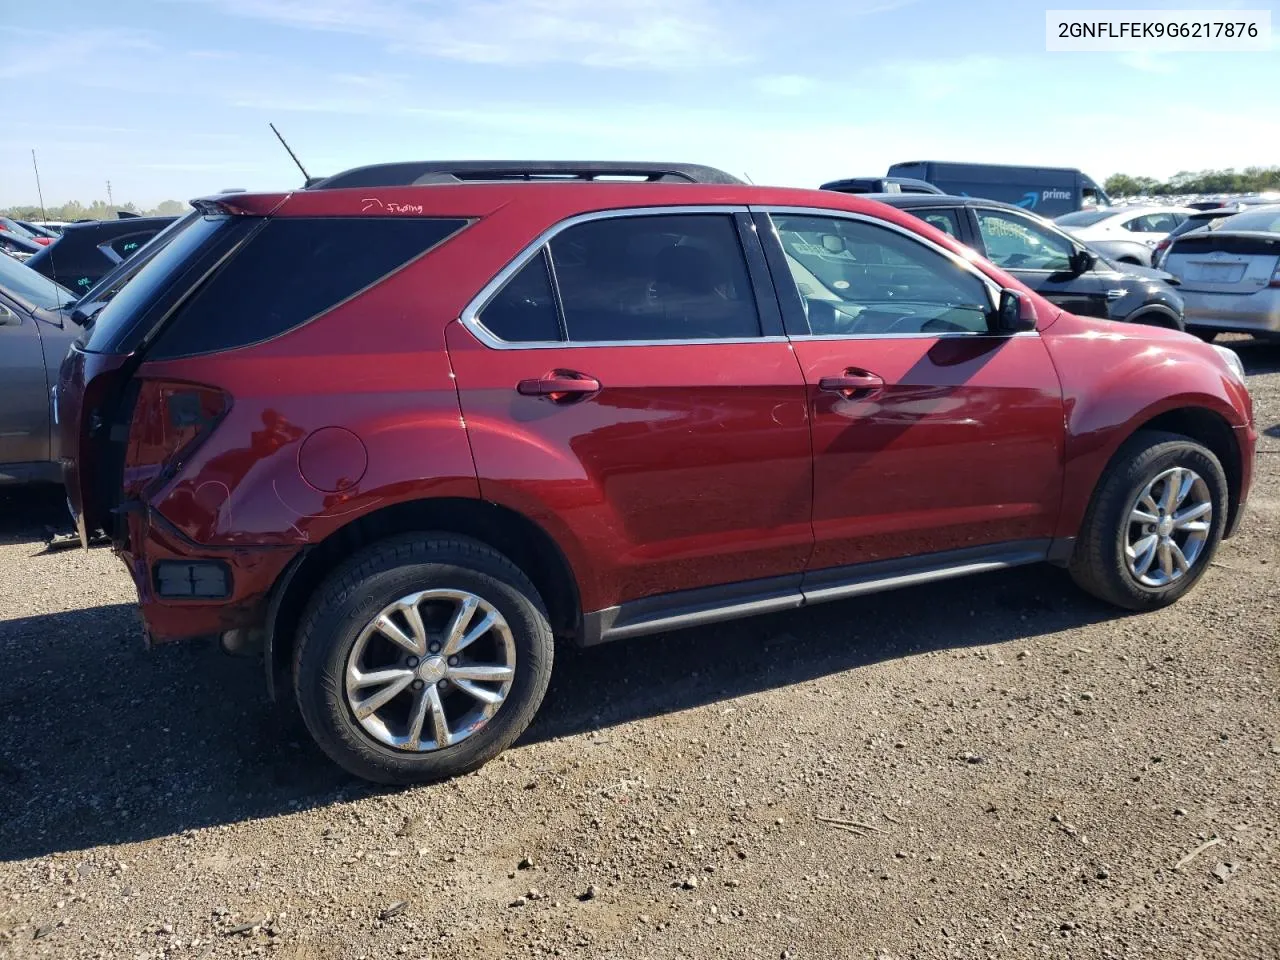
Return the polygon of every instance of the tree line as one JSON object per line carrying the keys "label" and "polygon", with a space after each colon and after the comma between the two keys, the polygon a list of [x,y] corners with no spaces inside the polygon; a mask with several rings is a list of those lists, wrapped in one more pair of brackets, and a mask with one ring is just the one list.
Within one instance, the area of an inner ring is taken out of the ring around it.
{"label": "tree line", "polygon": [[187,203],[169,199],[150,209],[141,209],[132,202],[121,205],[96,200],[87,206],[77,201],[73,201],[57,206],[47,206],[42,209],[39,205],[18,205],[0,210],[0,215],[23,221],[33,221],[46,220],[72,222],[88,219],[95,220],[115,219],[118,211],[146,216],[180,216],[190,208]]}
{"label": "tree line", "polygon": [[1181,171],[1163,182],[1155,178],[1118,173],[1106,178],[1104,190],[1111,196],[1200,194],[1243,194],[1280,189],[1280,167],[1258,167],[1254,166],[1238,171],[1233,168],[1221,170]]}

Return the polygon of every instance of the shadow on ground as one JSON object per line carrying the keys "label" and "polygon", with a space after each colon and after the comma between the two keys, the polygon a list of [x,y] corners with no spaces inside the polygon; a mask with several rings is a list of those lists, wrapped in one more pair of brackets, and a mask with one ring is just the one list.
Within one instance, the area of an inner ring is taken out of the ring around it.
{"label": "shadow on ground", "polygon": [[[294,710],[266,702],[261,667],[256,660],[228,658],[211,641],[143,650],[132,605],[120,604],[0,622],[0,862],[108,844],[147,840],[189,829],[259,818],[350,800],[377,790],[343,774],[314,747]],[[521,745],[722,701],[929,650],[1005,642],[1070,628],[1112,616],[1113,612],[1082,598],[1060,570],[1029,568],[580,651],[561,650],[547,700]],[[37,520],[42,495],[18,516]]]}

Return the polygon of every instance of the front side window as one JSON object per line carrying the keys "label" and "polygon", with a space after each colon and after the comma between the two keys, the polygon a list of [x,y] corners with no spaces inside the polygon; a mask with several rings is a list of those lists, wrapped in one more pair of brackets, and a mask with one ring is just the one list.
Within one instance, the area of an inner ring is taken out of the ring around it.
{"label": "front side window", "polygon": [[774,214],[773,222],[814,336],[987,333],[991,303],[985,282],[945,255],[897,231],[860,220],[804,215]]}
{"label": "front side window", "polygon": [[1004,269],[1039,270],[1059,272],[1069,270],[1074,248],[1070,241],[1030,219],[1003,211],[980,208],[977,213],[980,232],[988,260]]}

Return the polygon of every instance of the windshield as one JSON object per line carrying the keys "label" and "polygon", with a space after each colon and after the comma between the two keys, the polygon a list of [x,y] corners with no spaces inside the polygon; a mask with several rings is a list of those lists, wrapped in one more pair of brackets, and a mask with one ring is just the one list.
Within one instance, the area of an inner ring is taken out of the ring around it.
{"label": "windshield", "polygon": [[1108,209],[1095,209],[1091,210],[1083,210],[1063,215],[1055,218],[1055,222],[1061,226],[1074,226],[1078,227],[1089,226],[1115,215],[1115,211]]}
{"label": "windshield", "polygon": [[27,305],[48,310],[56,310],[74,301],[75,297],[70,291],[31,268],[11,257],[0,254],[0,289]]}
{"label": "windshield", "polygon": [[1250,231],[1280,233],[1280,206],[1254,210],[1229,217],[1219,221],[1213,225],[1215,229],[1229,231]]}
{"label": "windshield", "polygon": [[106,299],[107,305],[89,320],[80,341],[87,352],[100,352],[125,337],[140,320],[145,312],[198,251],[230,218],[224,215],[204,215],[198,213],[181,221],[185,225],[180,231],[158,235],[144,251],[127,263],[133,266],[136,260],[138,269],[114,272],[103,279],[82,300],[83,304]]}

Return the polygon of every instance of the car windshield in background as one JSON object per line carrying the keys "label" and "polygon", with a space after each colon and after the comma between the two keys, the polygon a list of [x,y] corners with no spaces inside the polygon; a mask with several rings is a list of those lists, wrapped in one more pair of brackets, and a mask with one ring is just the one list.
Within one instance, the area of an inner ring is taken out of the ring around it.
{"label": "car windshield in background", "polygon": [[1221,220],[1212,225],[1215,230],[1261,232],[1280,233],[1280,206],[1276,206],[1242,213]]}
{"label": "car windshield in background", "polygon": [[164,290],[196,251],[230,219],[224,215],[197,215],[185,223],[185,228],[166,237],[153,254],[147,256],[136,272],[123,272],[109,276],[93,288],[94,297],[81,298],[87,303],[102,299],[108,300],[107,305],[87,323],[81,342],[87,352],[97,352],[107,344],[127,335],[159,293]]}
{"label": "car windshield in background", "polygon": [[13,258],[0,255],[0,287],[6,292],[30,306],[48,310],[56,310],[74,301],[75,297],[70,291]]}
{"label": "car windshield in background", "polygon": [[1054,222],[1061,226],[1076,227],[1083,227],[1092,225],[1115,215],[1117,211],[1110,208],[1101,208],[1092,210],[1082,210],[1057,217]]}
{"label": "car windshield in background", "polygon": [[130,279],[139,273],[146,264],[180,233],[202,216],[197,210],[174,221],[152,237],[136,254],[128,257],[99,279],[97,283],[79,298],[84,302],[109,302]]}

